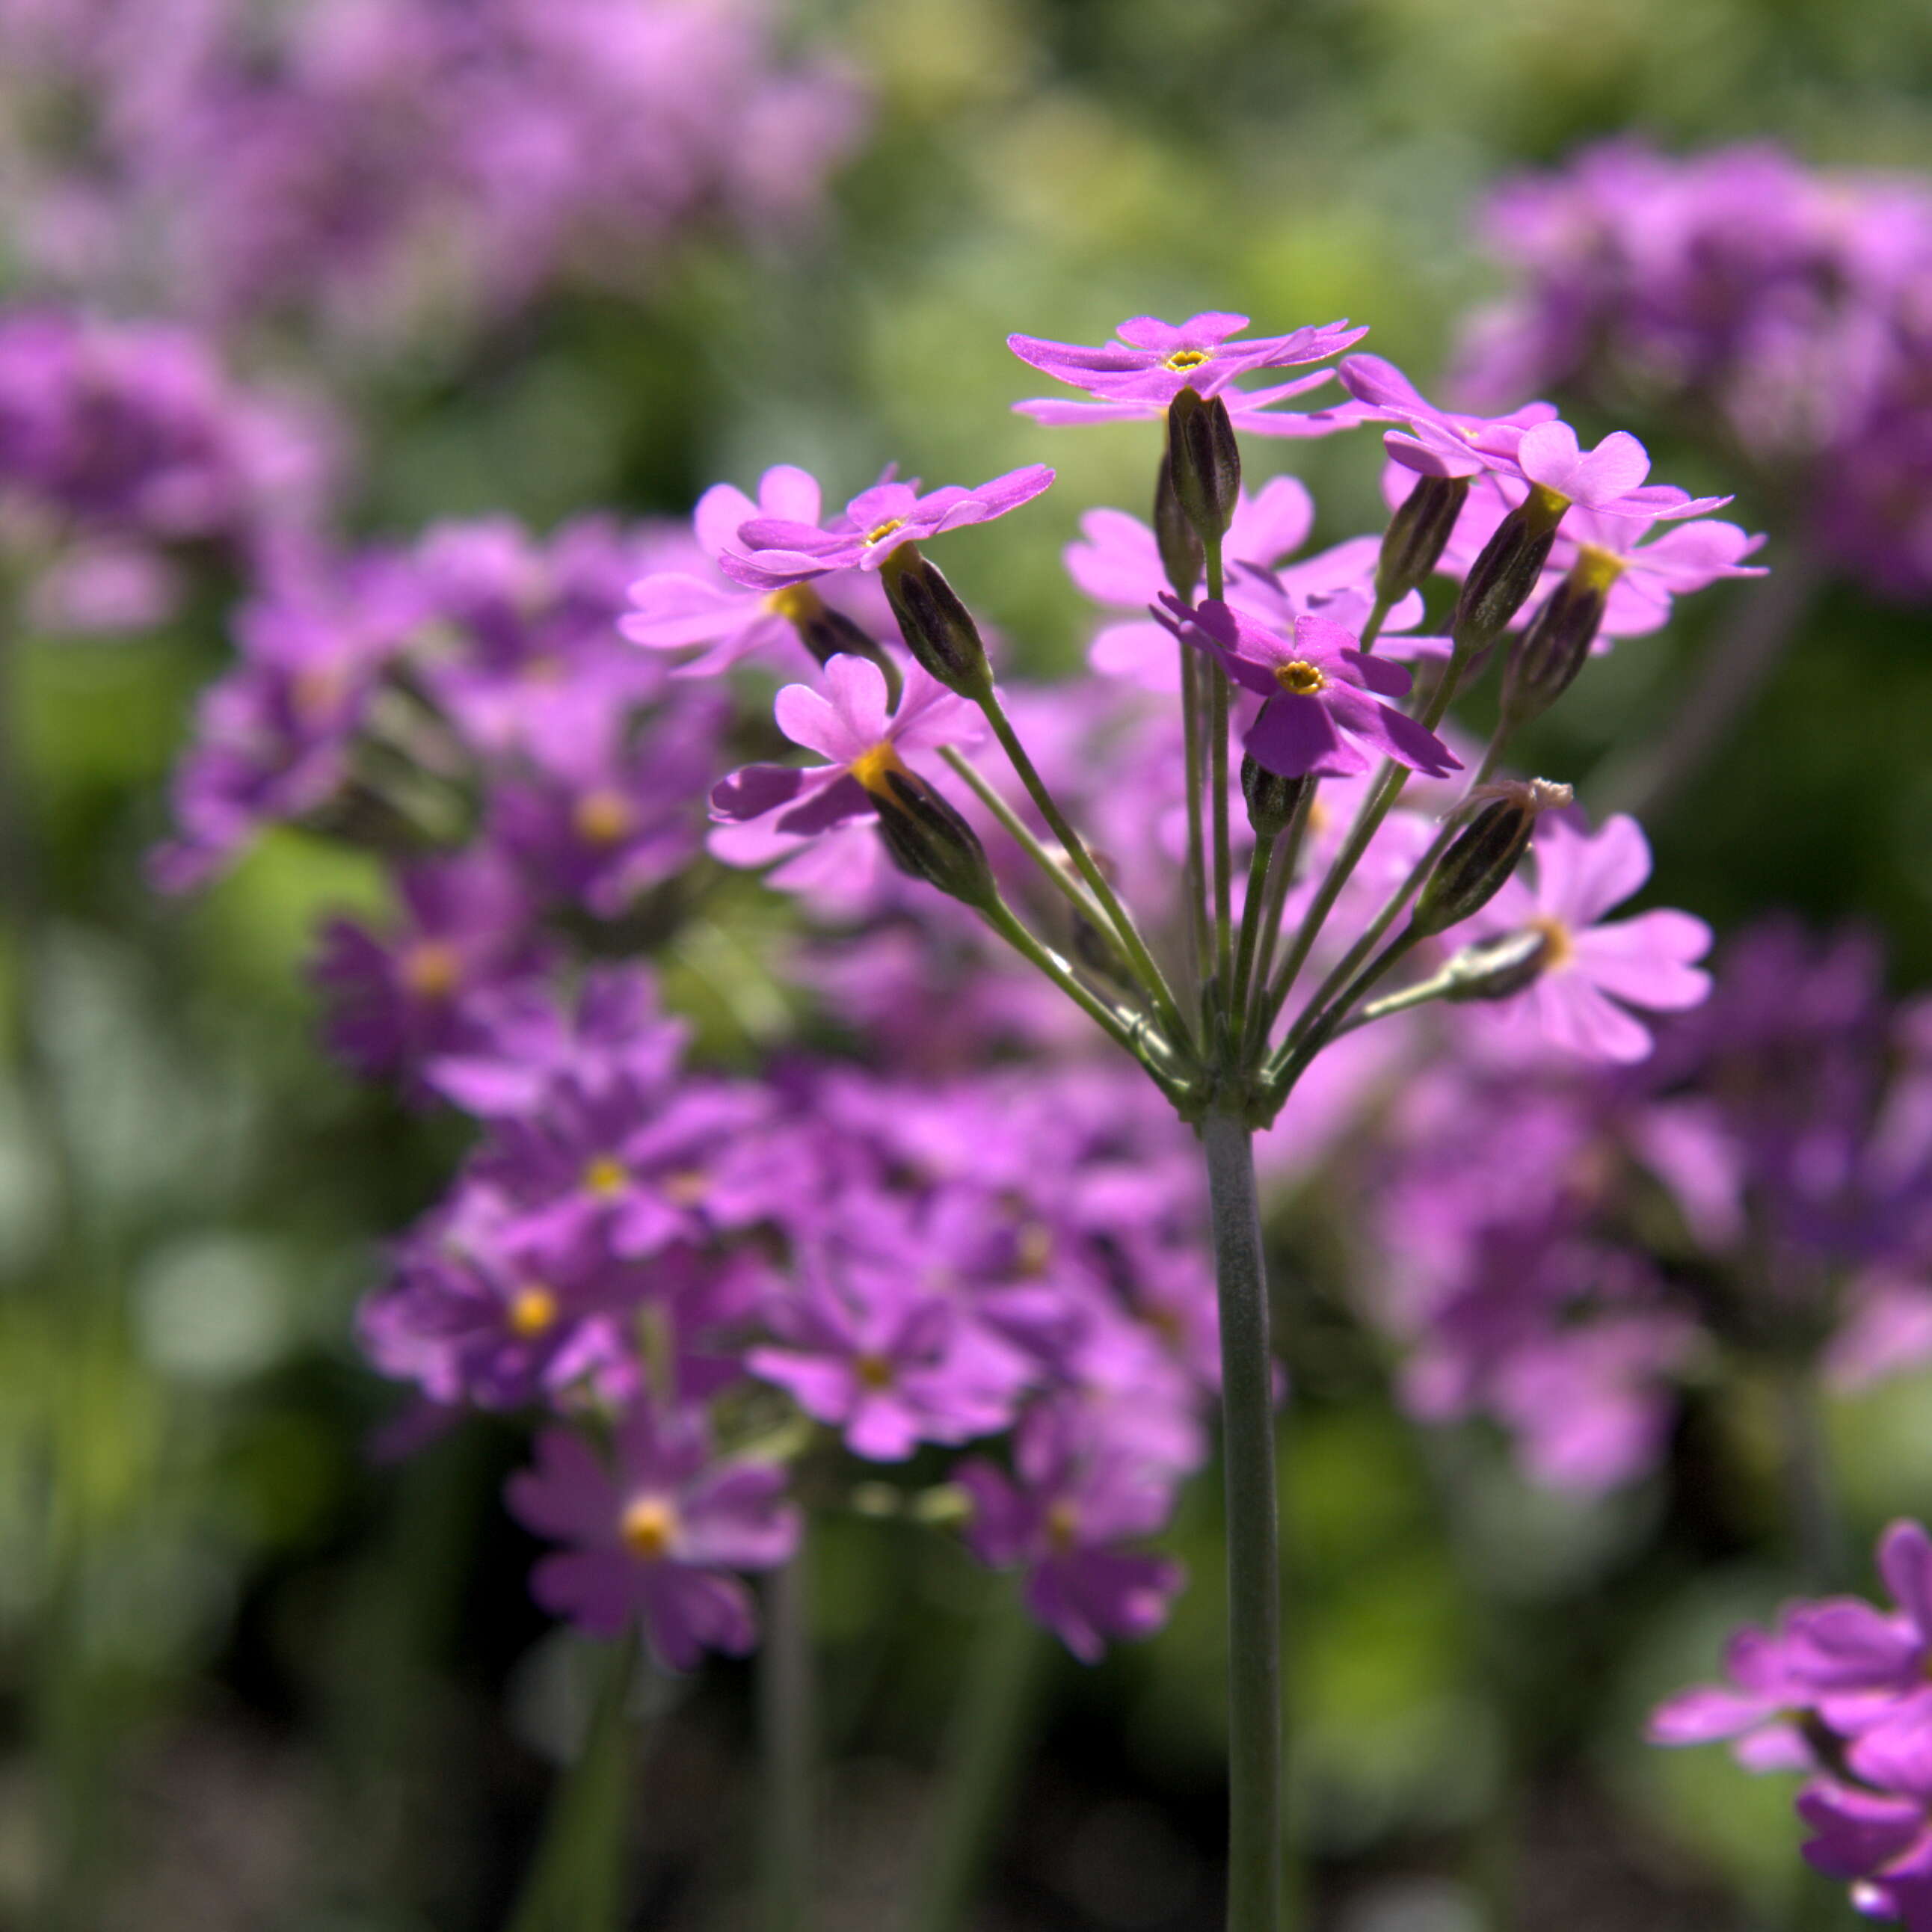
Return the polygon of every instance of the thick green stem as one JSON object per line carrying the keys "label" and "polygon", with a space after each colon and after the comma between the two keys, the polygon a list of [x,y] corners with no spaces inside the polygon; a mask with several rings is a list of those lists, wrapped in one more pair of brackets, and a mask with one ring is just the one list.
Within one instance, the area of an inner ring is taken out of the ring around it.
{"label": "thick green stem", "polygon": [[760,1716],[765,1778],[764,1922],[768,1932],[806,1932],[813,1919],[816,1756],[808,1544],[803,1542],[792,1560],[772,1572],[766,1586],[764,1642],[758,1660]]}
{"label": "thick green stem", "polygon": [[520,1897],[507,1924],[508,1932],[616,1932],[621,1918],[628,1800],[634,1754],[628,1706],[640,1651],[635,1634],[608,1648],[598,1660],[602,1670],[590,1724],[579,1760],[562,1778]]}
{"label": "thick green stem", "polygon": [[922,1883],[912,1923],[916,1932],[956,1932],[967,1921],[1001,1822],[1016,1799],[1022,1757],[1032,1731],[1049,1641],[1016,1599],[1006,1597],[990,1610],[976,1646],[944,1753],[942,1792],[922,1865]]}
{"label": "thick green stem", "polygon": [[1228,1601],[1229,1848],[1227,1889],[1227,1932],[1279,1932],[1282,1893],[1282,1720],[1280,1603],[1272,1352],[1250,1130],[1242,1115],[1216,1106],[1202,1120],[1220,1314]]}
{"label": "thick green stem", "polygon": [[1131,917],[1079,836],[1052,796],[1006,716],[991,685],[976,698],[1013,768],[1051,830],[1060,842],[1118,934],[1129,960],[1178,1044],[1189,1042],[1192,1036],[1169,986]]}

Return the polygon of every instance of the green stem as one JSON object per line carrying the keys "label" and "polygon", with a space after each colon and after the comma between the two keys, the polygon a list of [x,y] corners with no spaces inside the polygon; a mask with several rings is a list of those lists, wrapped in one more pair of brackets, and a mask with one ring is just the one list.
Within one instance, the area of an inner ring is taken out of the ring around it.
{"label": "green stem", "polygon": [[1130,916],[1080,837],[1053,798],[1006,715],[991,685],[976,698],[1017,775],[1116,930],[1134,969],[1178,1044],[1190,1042],[1192,1036],[1165,977]]}
{"label": "green stem", "polygon": [[1228,1599],[1229,1838],[1227,1932],[1279,1932],[1282,1894],[1282,1812],[1283,1734],[1280,1652],[1281,1625],[1272,1352],[1250,1131],[1244,1117],[1218,1106],[1208,1112],[1201,1127],[1207,1164],[1220,1317]]}
{"label": "green stem", "polygon": [[1377,596],[1360,634],[1358,646],[1365,653],[1371,652],[1393,605],[1391,602]]}
{"label": "green stem", "polygon": [[808,1543],[802,1541],[792,1560],[771,1573],[765,1590],[765,1632],[759,1663],[760,1714],[766,1780],[765,1920],[767,1932],[806,1932],[814,1917],[815,1742]]}
{"label": "green stem", "polygon": [[591,1721],[578,1761],[566,1774],[554,1797],[538,1849],[507,1927],[507,1932],[616,1932],[620,1922],[632,1753],[628,1706],[640,1652],[634,1632],[598,1658],[602,1671]]}
{"label": "green stem", "polygon": [[943,747],[940,755],[980,800],[1048,880],[1084,920],[1097,928],[1109,924],[1106,916],[1079,884],[1053,856],[988,779],[955,747]]}
{"label": "green stem", "polygon": [[1232,975],[1232,850],[1228,791],[1231,684],[1226,673],[1217,665],[1210,667],[1210,788],[1214,842],[1216,1004],[1226,1030],[1234,1010],[1229,992]]}
{"label": "green stem", "polygon": [[1005,1596],[989,1613],[979,1635],[944,1753],[942,1793],[922,1864],[922,1883],[911,1923],[916,1932],[958,1932],[972,1907],[1002,1820],[1014,1805],[1024,1750],[1032,1735],[1048,1641],[1014,1598]]}
{"label": "green stem", "polygon": [[1312,784],[1305,790],[1281,842],[1280,854],[1269,883],[1268,902],[1264,913],[1259,952],[1253,973],[1249,1012],[1244,1016],[1244,1035],[1252,1048],[1247,1058],[1252,1059],[1265,1053],[1270,1016],[1267,1011],[1268,988],[1288,897],[1292,886],[1317,788]]}
{"label": "green stem", "polygon": [[1204,772],[1201,682],[1204,668],[1197,652],[1187,644],[1178,642],[1180,659],[1186,767],[1187,842],[1186,886],[1189,901],[1186,926],[1192,972],[1192,994],[1197,1006],[1211,944],[1207,914],[1206,851],[1203,808]]}
{"label": "green stem", "polygon": [[1243,1028],[1261,928],[1266,917],[1266,902],[1269,896],[1271,862],[1277,842],[1276,835],[1258,835],[1252,852],[1240,925],[1239,951],[1229,1008],[1232,1023],[1238,1036]]}
{"label": "green stem", "polygon": [[1032,935],[1003,900],[995,899],[979,909],[989,926],[1063,991],[1119,1044],[1148,1065],[1140,1034],[1118,1012],[1095,995],[1078,980],[1067,962]]}
{"label": "green stem", "polygon": [[1484,757],[1456,808],[1446,816],[1430,844],[1381,908],[1364,932],[1318,988],[1289,1036],[1289,1046],[1336,993],[1357,972],[1429,876],[1456,832],[1459,811],[1474,791],[1490,781],[1499,763],[1510,728],[1507,722],[1499,724],[1489,742]]}
{"label": "green stem", "polygon": [[1278,1105],[1319,1052],[1341,1030],[1351,1011],[1364,995],[1418,944],[1423,936],[1412,926],[1367,964],[1316,1016],[1298,1037],[1286,1044],[1267,1070],[1269,1092]]}

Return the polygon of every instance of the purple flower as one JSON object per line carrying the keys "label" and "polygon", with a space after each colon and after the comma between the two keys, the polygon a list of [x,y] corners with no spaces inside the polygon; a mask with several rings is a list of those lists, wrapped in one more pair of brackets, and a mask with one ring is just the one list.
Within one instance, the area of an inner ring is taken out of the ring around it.
{"label": "purple flower", "polygon": [[712,1462],[703,1423],[694,1412],[658,1415],[648,1401],[639,1400],[620,1422],[609,1465],[575,1432],[560,1427],[543,1430],[535,1441],[536,1466],[512,1477],[507,1492],[511,1510],[532,1530],[572,1546],[538,1562],[531,1585],[538,1603],[597,1637],[614,1637],[640,1620],[655,1651],[673,1669],[692,1670],[706,1649],[741,1655],[754,1648],[757,1630],[750,1592],[733,1570],[770,1569],[790,1560],[800,1539],[797,1511],[784,1499],[784,1472],[772,1464]]}
{"label": "purple flower", "polygon": [[1349,776],[1366,772],[1378,755],[1438,777],[1459,767],[1460,763],[1434,734],[1379,699],[1406,694],[1412,681],[1407,670],[1360,651],[1354,635],[1322,616],[1304,616],[1295,620],[1292,637],[1267,630],[1221,600],[1209,600],[1192,609],[1167,596],[1158,607],[1175,634],[1219,663],[1238,683],[1266,700],[1243,741],[1248,753],[1267,769],[1283,776]]}
{"label": "purple flower", "polygon": [[1586,1058],[1613,1061],[1641,1060],[1651,1050],[1652,1035],[1628,1007],[1672,1011],[1696,1006],[1709,993],[1710,976],[1694,964],[1709,950],[1712,934],[1705,922],[1681,910],[1660,910],[1606,923],[1604,916],[1641,887],[1652,870],[1648,844],[1635,820],[1618,814],[1593,835],[1552,814],[1539,820],[1532,848],[1537,880],[1534,889],[1513,878],[1473,922],[1482,932],[1536,929],[1547,941],[1542,972],[1528,988],[1496,1010],[1492,1023],[1520,1038],[1525,1030]]}
{"label": "purple flower", "polygon": [[332,1049],[365,1078],[400,1077],[415,1084],[426,1061],[478,1042],[478,998],[528,977],[542,957],[533,926],[532,901],[500,855],[486,849],[401,868],[395,881],[403,916],[390,934],[381,938],[351,920],[336,920],[324,928],[312,976],[332,999],[327,1036]]}
{"label": "purple flower", "polygon": [[1626,431],[1612,431],[1588,452],[1581,449],[1574,430],[1562,421],[1544,421],[1526,429],[1508,454],[1499,453],[1486,466],[1503,474],[1516,476],[1559,502],[1634,520],[1676,519],[1700,515],[1731,502],[1730,496],[1693,499],[1673,486],[1645,484],[1651,461],[1643,445]]}
{"label": "purple flower", "polygon": [[1861,1730],[1925,1682],[1928,1660],[1932,1660],[1932,1540],[1917,1522],[1900,1520],[1884,1532],[1877,1552],[1878,1570],[1900,1608],[1888,1615],[1856,1598],[1840,1597],[1794,1610],[1787,1620],[1792,1672],[1809,1688],[1814,1700],[1824,1703],[1835,1729]]}
{"label": "purple flower", "polygon": [[1736,1632],[1726,1647],[1725,1663],[1730,1684],[1694,1687],[1667,1700],[1652,1713],[1646,1730],[1649,1742],[1667,1747],[1690,1746],[1723,1740],[1736,1740],[1733,1754],[1746,1768],[1758,1772],[1813,1769],[1816,1759],[1792,1718],[1809,1704],[1806,1689],[1793,1678],[1784,1640],[1765,1630],[1749,1625]]}
{"label": "purple flower", "polygon": [[908,668],[896,708],[888,712],[885,676],[870,659],[841,653],[824,668],[823,693],[802,683],[785,686],[776,696],[774,715],[785,736],[829,761],[815,767],[749,765],[718,782],[711,794],[712,818],[734,830],[712,834],[712,849],[729,863],[753,866],[785,855],[802,841],[876,814],[875,793],[886,785],[888,774],[905,771],[903,753],[976,742],[982,730],[976,708],[945,688],[916,664]]}
{"label": "purple flower", "polygon": [[1085,1663],[1098,1661],[1108,1639],[1143,1639],[1161,1627],[1184,1574],[1174,1562],[1122,1546],[1160,1530],[1172,1513],[1174,1475],[1135,1456],[1070,1402],[1059,1400],[1030,1409],[1015,1433],[1013,1478],[983,1460],[962,1464],[954,1477],[972,1501],[965,1539],[980,1559],[994,1567],[1025,1568],[1024,1600],[1030,1610]]}
{"label": "purple flower", "polygon": [[888,555],[901,544],[922,542],[950,530],[998,519],[1034,500],[1052,484],[1055,473],[1046,466],[1034,464],[1004,474],[975,489],[950,484],[921,496],[916,484],[886,479],[857,495],[829,526],[794,518],[761,515],[744,522],[737,532],[738,548],[719,554],[718,566],[734,582],[769,593],[848,568],[877,572]]}
{"label": "purple flower", "polygon": [[[632,642],[656,651],[706,647],[676,668],[679,676],[715,675],[755,652],[774,650],[796,656],[802,628],[824,615],[823,595],[836,589],[844,601],[859,600],[868,622],[874,628],[890,621],[890,614],[871,578],[862,573],[832,574],[811,588],[796,582],[773,590],[746,589],[730,580],[706,580],[684,571],[660,571],[631,585],[632,611],[619,620],[620,632]],[[821,514],[820,488],[808,472],[782,464],[766,470],[760,479],[757,502],[728,483],[713,485],[698,501],[693,520],[697,541],[722,576],[722,559],[739,553],[738,533],[745,525],[758,520],[785,520],[816,528]]]}
{"label": "purple flower", "polygon": [[1556,569],[1580,570],[1608,588],[1600,633],[1603,639],[1648,634],[1662,628],[1670,617],[1672,598],[1694,592],[1721,579],[1765,575],[1763,567],[1745,566],[1742,560],[1761,548],[1766,539],[1726,521],[1706,518],[1663,530],[1627,516],[1594,512],[1578,506],[1566,514],[1552,550],[1551,563]]}
{"label": "purple flower", "polygon": [[[1323,360],[1360,339],[1366,328],[1350,328],[1345,322],[1306,326],[1280,337],[1235,340],[1249,321],[1247,316],[1207,311],[1173,326],[1151,316],[1136,317],[1119,325],[1116,340],[1094,347],[1053,342],[1018,334],[1007,338],[1008,346],[1022,362],[1109,405],[1132,405],[1131,414],[1163,410],[1184,388],[1208,398],[1220,393],[1240,376],[1263,369],[1295,367]],[[1041,404],[1018,405],[1024,412],[1037,414]]]}
{"label": "purple flower", "polygon": [[1395,365],[1376,356],[1360,355],[1346,358],[1336,368],[1341,382],[1362,407],[1362,420],[1400,422],[1405,428],[1387,432],[1383,440],[1389,456],[1411,470],[1440,478],[1472,477],[1495,466],[1492,458],[1512,457],[1527,429],[1557,416],[1554,404],[1534,401],[1504,416],[1493,418],[1442,410],[1428,402]]}
{"label": "purple flower", "polygon": [[921,1441],[957,1444],[1006,1427],[1031,1372],[1024,1356],[969,1318],[957,1302],[908,1286],[905,1265],[846,1259],[833,1264],[822,1254],[812,1258],[798,1289],[774,1300],[766,1319],[776,1342],[752,1348],[745,1359],[751,1372],[786,1390],[813,1419],[838,1429],[853,1452],[872,1460],[903,1460]]}

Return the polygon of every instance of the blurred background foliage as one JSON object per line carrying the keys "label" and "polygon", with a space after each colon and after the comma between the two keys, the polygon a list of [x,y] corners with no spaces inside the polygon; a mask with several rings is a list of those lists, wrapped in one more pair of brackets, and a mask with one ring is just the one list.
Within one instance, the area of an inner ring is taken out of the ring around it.
{"label": "blurred background foliage", "polygon": [[[374,897],[375,874],[335,850],[281,833],[197,905],[158,906],[140,880],[188,704],[224,656],[214,602],[130,642],[24,640],[13,690],[58,944],[54,1008],[34,1044],[57,1072],[80,1190],[66,1202],[11,1090],[0,1101],[0,1918],[11,1923],[51,1868],[86,1874],[60,1903],[74,1927],[472,1928],[496,1923],[572,1717],[572,1654],[526,1600],[527,1544],[496,1506],[514,1435],[477,1424],[400,1466],[370,1454],[395,1401],[357,1362],[349,1324],[380,1243],[438,1192],[456,1144],[323,1062],[303,967],[316,916]],[[1456,317],[1496,283],[1472,239],[1472,208],[1499,172],[1624,129],[1677,148],[1765,135],[1816,161],[1923,170],[1932,163],[1932,10],[1841,0],[814,0],[796,32],[843,48],[876,90],[875,130],[822,228],[759,247],[699,238],[665,264],[649,303],[560,297],[478,344],[428,344],[352,381],[368,532],[502,512],[543,525],[590,506],[676,516],[706,483],[792,460],[856,489],[890,458],[938,482],[1047,458],[1061,478],[1017,539],[960,551],[956,578],[1029,670],[1072,670],[1088,627],[1058,561],[1082,508],[1148,495],[1150,437],[1140,427],[1049,433],[1007,412],[1034,383],[1003,349],[1008,330],[1099,340],[1124,314],[1239,308],[1270,328],[1352,314],[1426,387],[1447,362]],[[1340,1315],[1346,1266],[1289,1210],[1281,1226],[1301,1402],[1286,1432],[1299,1761],[1324,1922],[1352,1932],[1452,1932],[1492,1921],[1510,1873],[1522,1924],[1741,1927],[1779,1906],[1796,1871],[1783,1784],[1738,1778],[1716,1753],[1646,1753],[1636,1730],[1648,1698],[1711,1669],[1722,1632],[1784,1594],[1766,1445],[1734,1414],[1694,1412],[1670,1482],[1590,1505],[1529,1491],[1480,1435],[1421,1440],[1389,1409],[1384,1363]],[[1886,608],[1838,592],[1766,700],[1654,831],[1661,896],[1729,927],[1770,904],[1882,927],[1901,987],[1932,976],[1932,667],[1922,610]],[[1090,1672],[1044,1653],[984,1924],[1182,1928],[1211,1917],[1220,1824],[1218,1512],[1204,1479],[1174,1538],[1196,1580],[1167,1632]],[[987,1588],[959,1552],[904,1526],[850,1519],[827,1531],[818,1592],[834,1780],[826,1924],[878,1924],[916,1868],[919,1825]],[[638,1816],[644,1923],[728,1926],[746,1917],[746,1686],[728,1668],[662,1697]],[[1840,1472],[1861,1528],[1932,1504],[1932,1389],[1904,1382],[1834,1416]],[[1660,645],[1619,650],[1538,748],[1539,767],[1570,776],[1659,711],[1730,592],[1718,590]],[[1379,521],[1370,468],[1335,445],[1250,445],[1250,461],[1306,475],[1331,539]],[[1721,470],[1666,422],[1640,424],[1672,481],[1722,487]]]}

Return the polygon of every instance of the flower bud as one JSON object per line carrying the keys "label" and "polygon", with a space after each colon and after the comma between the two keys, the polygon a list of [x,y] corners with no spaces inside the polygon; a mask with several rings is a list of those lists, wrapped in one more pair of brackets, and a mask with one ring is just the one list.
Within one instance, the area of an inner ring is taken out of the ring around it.
{"label": "flower bud", "polygon": [[1548,962],[1552,944],[1548,934],[1533,928],[1527,928],[1474,943],[1461,949],[1447,962],[1442,976],[1448,982],[1440,996],[1451,1002],[1496,1001],[1510,998],[1526,988],[1540,976]]}
{"label": "flower bud", "polygon": [[908,650],[915,661],[944,686],[961,695],[974,698],[991,688],[991,674],[984,646],[970,613],[936,567],[922,556],[915,544],[904,543],[890,552],[881,568],[881,580]]}
{"label": "flower bud", "polygon": [[885,771],[880,784],[868,788],[878,811],[880,829],[888,854],[900,870],[970,905],[981,908],[992,904],[996,890],[985,850],[970,825],[938,791],[914,774],[902,769]]}
{"label": "flower bud", "polygon": [[1312,776],[1285,777],[1268,770],[1251,756],[1244,754],[1240,769],[1240,782],[1250,825],[1258,837],[1278,836],[1286,830],[1316,782]]}
{"label": "flower bud", "polygon": [[1171,458],[1163,452],[1160,463],[1154,508],[1153,526],[1163,568],[1174,594],[1184,602],[1192,604],[1205,565],[1202,545],[1174,490]]}
{"label": "flower bud", "polygon": [[1470,569],[1460,596],[1451,627],[1457,653],[1466,656],[1486,648],[1497,639],[1534,590],[1550,554],[1556,529],[1568,501],[1538,484],[1525,501],[1506,515]]}
{"label": "flower bud", "polygon": [[1217,545],[1230,524],[1240,488],[1241,471],[1238,447],[1226,406],[1219,398],[1204,400],[1190,387],[1175,396],[1168,410],[1168,464],[1174,496],[1204,546]]}
{"label": "flower bud", "polygon": [[1536,780],[1484,787],[1472,794],[1468,803],[1475,808],[1462,830],[1448,848],[1419,895],[1411,921],[1411,930],[1420,935],[1440,934],[1479,911],[1510,877],[1529,844],[1535,820],[1542,812],[1569,804],[1573,795],[1569,787]]}
{"label": "flower bud", "polygon": [[1424,584],[1439,560],[1467,498],[1471,484],[1468,478],[1442,478],[1423,475],[1393,515],[1383,540],[1378,560],[1375,586],[1377,601],[1391,606]]}
{"label": "flower bud", "polygon": [[1544,712],[1568,689],[1587,660],[1604,618],[1610,586],[1621,572],[1621,563],[1606,553],[1588,548],[1538,610],[1510,656],[1504,675],[1502,700],[1503,712],[1513,726],[1528,722]]}

